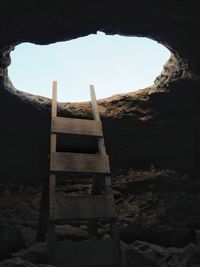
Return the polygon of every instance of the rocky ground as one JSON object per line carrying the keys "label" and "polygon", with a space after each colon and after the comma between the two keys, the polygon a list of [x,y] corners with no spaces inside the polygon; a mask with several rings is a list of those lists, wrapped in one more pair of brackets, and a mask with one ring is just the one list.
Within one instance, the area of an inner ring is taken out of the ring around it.
{"label": "rocky ground", "polygon": [[[49,44],[59,41],[68,40],[94,33],[100,30],[108,34],[116,34],[147,37],[157,41],[170,49],[173,54],[153,86],[133,94],[118,95],[98,102],[103,124],[104,136],[112,170],[119,173],[113,176],[113,188],[116,201],[119,208],[119,226],[123,251],[128,267],[158,266],[163,267],[200,267],[199,244],[200,215],[199,211],[200,197],[199,171],[200,155],[200,105],[199,76],[200,69],[199,36],[199,4],[197,0],[115,1],[60,1],[54,0],[47,4],[46,1],[8,1],[1,2],[0,31],[1,35],[0,46],[0,118],[1,132],[0,145],[1,149],[0,160],[0,267],[26,267],[45,266],[47,259],[45,244],[35,243],[36,230],[38,225],[38,219],[41,188],[41,181],[48,171],[47,156],[49,152],[50,112],[51,101],[42,97],[29,95],[13,88],[8,76],[7,68],[11,63],[10,52],[17,43],[30,42],[40,44]],[[64,103],[58,105],[58,115],[69,117],[91,118],[91,109],[89,103]],[[87,238],[86,224],[57,226],[57,239],[66,238],[80,240]],[[58,186],[58,194],[77,194],[90,192],[89,181],[84,184],[77,179],[76,183],[67,184],[61,180]],[[73,142],[68,137],[66,143],[58,139],[58,147],[64,149],[69,145],[75,145],[76,152],[81,148],[79,143],[83,143],[81,138]],[[109,238],[109,231],[106,224],[102,223],[98,235],[103,238]],[[92,151],[96,148],[94,144],[87,141],[84,146]],[[147,169],[152,165],[149,171],[139,169]],[[165,167],[169,170],[159,170]]]}
{"label": "rocky ground", "polygon": [[[125,174],[117,175],[113,175],[113,190],[116,203],[119,209],[119,221],[118,221],[123,252],[127,262],[127,266],[140,267],[144,266],[179,267],[191,267],[200,266],[200,256],[198,244],[196,237],[200,228],[200,216],[198,211],[200,202],[200,183],[192,180],[187,175],[183,175],[171,170],[156,170],[153,165],[149,170],[138,171],[130,170]],[[47,260],[47,251],[46,244],[39,243],[35,241],[39,211],[41,186],[38,184],[27,185],[4,184],[0,185],[0,267],[46,266]],[[60,178],[57,187],[57,194],[73,195],[77,195],[90,193],[90,179],[83,180],[75,179],[66,179]],[[57,235],[57,239],[83,240],[87,238],[87,226],[84,222],[80,225],[76,221],[68,224],[56,227]],[[100,238],[109,238],[109,227],[105,222],[101,222],[98,234]]]}

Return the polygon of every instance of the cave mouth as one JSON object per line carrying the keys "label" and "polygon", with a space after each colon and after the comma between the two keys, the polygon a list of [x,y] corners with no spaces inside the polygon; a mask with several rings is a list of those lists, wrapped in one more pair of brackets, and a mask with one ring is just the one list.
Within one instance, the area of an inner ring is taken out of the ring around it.
{"label": "cave mouth", "polygon": [[12,63],[8,69],[9,76],[15,88],[28,93],[45,97],[51,97],[51,80],[58,80],[59,84],[58,97],[59,102],[73,102],[86,101],[90,99],[88,87],[91,83],[95,85],[96,93],[98,99],[105,98],[118,94],[131,92],[151,86],[158,75],[162,72],[163,66],[170,57],[170,52],[167,48],[153,40],[146,38],[131,37],[115,35],[106,35],[100,31],[96,34],[92,34],[65,42],[58,42],[54,44],[46,45],[36,45],[29,43],[23,43],[17,46],[11,54]]}

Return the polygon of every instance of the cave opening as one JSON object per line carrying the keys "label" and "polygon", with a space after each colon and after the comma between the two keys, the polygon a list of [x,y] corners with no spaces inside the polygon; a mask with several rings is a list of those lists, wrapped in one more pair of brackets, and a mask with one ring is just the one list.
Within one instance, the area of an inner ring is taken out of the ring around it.
{"label": "cave opening", "polygon": [[[102,114],[106,140],[113,173],[114,195],[119,208],[119,219],[120,235],[129,265],[135,265],[135,256],[140,255],[141,262],[158,265],[191,266],[199,264],[199,243],[195,238],[195,232],[199,241],[199,142],[199,60],[199,52],[198,3],[185,1],[154,1],[125,1],[100,1],[53,1],[47,4],[36,1],[21,1],[10,4],[11,0],[2,2],[0,61],[0,77],[1,95],[0,99],[1,121],[0,142],[1,146],[0,223],[0,237],[1,243],[0,260],[9,259],[0,266],[26,265],[37,266],[46,263],[44,244],[35,244],[35,234],[37,227],[41,185],[44,178],[46,157],[49,152],[50,100],[14,89],[9,81],[6,68],[10,63],[9,52],[12,45],[28,42],[43,45],[76,38],[102,30],[108,34],[118,33],[128,36],[144,36],[160,42],[173,53],[161,74],[154,84],[154,88],[148,88],[141,93],[119,96],[98,102]],[[59,112],[64,116],[88,118],[90,111],[87,103],[59,103]],[[59,228],[58,239],[67,238],[81,239],[85,237],[85,227],[67,225]],[[60,184],[59,193],[66,194],[87,192],[88,184],[72,183],[66,189],[64,184]],[[10,74],[14,87],[24,91],[31,86],[30,79],[24,87],[17,84]],[[45,84],[50,94],[52,79],[61,80],[52,76]],[[195,158],[197,176],[196,181],[191,178]],[[73,88],[59,83],[59,91],[64,87],[68,93]],[[105,238],[109,238],[106,228],[101,229]],[[91,81],[81,88],[86,91],[89,84]],[[32,93],[42,95],[40,86],[38,92]],[[29,255],[36,255],[34,259]],[[194,141],[194,129],[196,136]],[[41,252],[41,257],[37,255]]]}
{"label": "cave opening", "polygon": [[58,100],[62,102],[76,102],[89,100],[88,84],[94,83],[98,99],[106,98],[116,94],[128,93],[152,86],[157,76],[161,73],[163,66],[170,57],[170,51],[165,47],[157,42],[147,38],[130,37],[117,35],[107,35],[102,32],[97,32],[97,34],[91,34],[85,37],[74,39],[70,41],[57,43],[43,46],[29,43],[23,43],[17,46],[11,54],[12,63],[8,70],[12,82],[15,88],[25,92],[46,97],[51,97],[50,82],[57,79],[59,83]]}

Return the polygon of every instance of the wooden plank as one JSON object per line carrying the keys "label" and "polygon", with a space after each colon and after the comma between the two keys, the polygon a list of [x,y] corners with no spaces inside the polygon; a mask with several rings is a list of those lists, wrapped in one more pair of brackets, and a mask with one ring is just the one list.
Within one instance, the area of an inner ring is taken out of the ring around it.
{"label": "wooden plank", "polygon": [[[100,122],[101,121],[100,118],[98,107],[97,103],[96,98],[94,87],[94,85],[90,85],[90,90],[91,102],[92,106],[93,114],[95,120]],[[98,143],[98,147],[99,151],[102,155],[106,155],[106,149],[104,139],[102,134],[102,137],[100,137],[97,139]]]}
{"label": "wooden plank", "polygon": [[55,153],[52,153],[51,155],[50,170],[53,172],[67,172],[94,173],[105,173],[105,174],[110,172],[109,166],[108,157],[107,155],[93,154],[71,153],[59,152]]}
{"label": "wooden plank", "polygon": [[56,152],[56,142],[57,138],[56,134],[51,133],[50,147],[50,151],[52,152]]}
{"label": "wooden plank", "polygon": [[120,253],[113,241],[107,240],[102,240],[90,241],[85,241],[76,242],[70,241],[57,241],[53,242],[52,250],[50,252],[50,264],[60,267],[89,267],[115,266],[119,266],[119,257]]}
{"label": "wooden plank", "polygon": [[94,119],[98,121],[100,121],[100,117],[97,103],[96,98],[94,87],[94,85],[90,85],[90,94],[92,107]]}
{"label": "wooden plank", "polygon": [[[51,116],[51,124],[52,122],[52,118],[57,116],[57,81],[53,81],[52,96]],[[54,195],[55,195],[56,189],[56,176],[54,173],[50,173],[49,178],[49,198]],[[51,225],[51,223],[48,228],[48,233],[47,237],[48,241],[48,246],[51,247],[55,236],[55,225]],[[56,134],[51,134],[51,140],[50,149],[51,153],[54,152],[56,152]],[[51,162],[51,159],[50,160]]]}
{"label": "wooden plank", "polygon": [[[99,177],[97,177],[97,174],[93,174],[92,181],[91,195],[97,195],[102,193],[103,187],[102,179]],[[90,219],[88,223],[88,231],[90,238],[95,239],[93,238],[97,238],[98,228],[98,220],[96,219]]]}
{"label": "wooden plank", "polygon": [[50,221],[62,221],[74,219],[81,220],[85,220],[99,218],[117,218],[117,213],[114,202],[113,195],[89,195],[85,196],[73,196],[69,197],[65,196],[52,196],[50,200]]}
{"label": "wooden plank", "polygon": [[[56,116],[57,114],[57,81],[53,81],[52,96],[52,110],[51,112],[52,118]],[[50,174],[49,181],[49,194],[50,196],[55,194],[56,181],[56,177],[55,174]],[[51,140],[50,149],[51,153],[56,152],[56,134],[51,134]]]}
{"label": "wooden plank", "polygon": [[52,126],[51,130],[53,133],[57,133],[76,134],[82,135],[97,136],[103,136],[101,122],[92,120],[78,119],[68,118],[58,117],[54,117],[56,118],[52,118]]}
{"label": "wooden plank", "polygon": [[[55,81],[53,81],[52,96],[52,101],[51,116],[52,118],[57,116],[57,82]],[[52,152],[56,152],[56,134],[51,134],[51,138],[50,151]]]}
{"label": "wooden plank", "polygon": [[[52,92],[52,100],[51,117],[51,121],[52,119],[52,118],[57,116],[57,81],[53,81]],[[50,200],[51,196],[55,195],[56,187],[56,175],[52,173],[50,173],[49,178],[49,198]],[[48,229],[48,233],[47,237],[48,241],[48,246],[51,247],[55,236],[55,225],[49,224]],[[56,152],[56,144],[57,138],[56,134],[51,133],[50,148],[50,152]],[[51,162],[51,159],[50,160]]]}
{"label": "wooden plank", "polygon": [[57,115],[57,81],[53,81],[52,94],[52,108],[51,113],[52,117],[58,116]]}
{"label": "wooden plank", "polygon": [[[97,102],[94,87],[94,85],[90,85],[90,93],[93,116],[95,120],[100,122],[100,116]],[[90,220],[88,226],[91,239],[92,238],[96,236],[97,236],[97,232],[98,220],[96,219],[92,219],[94,220]],[[104,155],[106,155],[106,150],[103,135],[102,133],[102,136],[97,138],[99,154]],[[101,185],[100,187],[98,181],[97,177],[93,176],[92,193],[93,194],[102,192],[101,191]]]}
{"label": "wooden plank", "polygon": [[[57,82],[55,81],[53,81],[52,96],[52,104],[51,115],[52,119],[57,116]],[[51,134],[51,138],[50,151],[52,152],[56,152],[56,134]]]}

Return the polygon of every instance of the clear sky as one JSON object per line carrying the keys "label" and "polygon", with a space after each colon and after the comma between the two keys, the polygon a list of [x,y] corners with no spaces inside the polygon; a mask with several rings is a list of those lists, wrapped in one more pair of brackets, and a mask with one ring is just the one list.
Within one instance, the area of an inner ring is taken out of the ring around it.
{"label": "clear sky", "polygon": [[114,94],[123,93],[137,90],[152,85],[155,79],[160,73],[165,63],[170,58],[170,52],[165,47],[158,43],[147,38],[125,37],[117,35],[106,35],[103,33],[94,34],[69,41],[43,46],[26,43],[18,45],[11,54],[12,63],[9,69],[9,75],[13,84],[17,89],[41,96],[51,97],[51,88],[52,80],[58,80],[58,100],[62,102],[75,101],[82,101],[89,100],[89,84],[94,84],[96,93],[98,99],[108,97]]}

